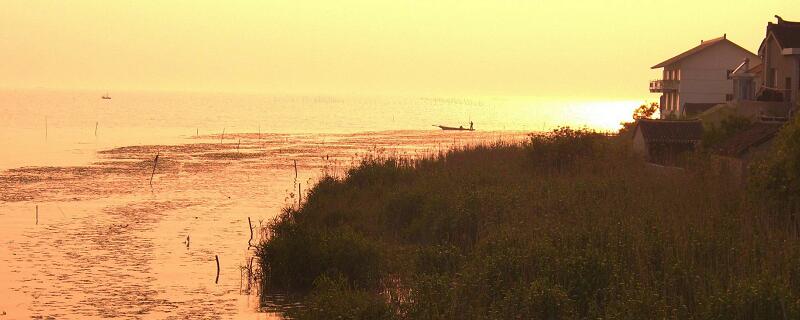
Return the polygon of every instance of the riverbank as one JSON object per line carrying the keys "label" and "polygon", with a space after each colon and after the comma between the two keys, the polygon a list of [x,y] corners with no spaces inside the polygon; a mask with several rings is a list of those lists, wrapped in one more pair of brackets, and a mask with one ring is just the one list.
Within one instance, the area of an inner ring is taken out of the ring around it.
{"label": "riverbank", "polygon": [[462,148],[424,159],[371,158],[342,176],[322,178],[299,209],[289,208],[271,224],[269,240],[258,245],[265,288],[299,293],[307,307],[294,312],[298,318],[457,318],[461,319],[566,318],[721,318],[797,318],[800,314],[800,243],[789,217],[773,214],[729,180],[727,173],[693,161],[686,170],[667,173],[654,171],[629,150],[629,140],[581,131],[562,130],[521,144],[495,144]]}

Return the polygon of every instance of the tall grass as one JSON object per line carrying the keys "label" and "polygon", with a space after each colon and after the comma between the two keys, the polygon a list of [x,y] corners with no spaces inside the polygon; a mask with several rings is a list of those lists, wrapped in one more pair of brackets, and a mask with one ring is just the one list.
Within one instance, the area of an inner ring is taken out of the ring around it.
{"label": "tall grass", "polygon": [[763,214],[762,206],[728,179],[725,171],[707,167],[700,161],[683,171],[656,172],[630,151],[629,141],[585,131],[562,129],[520,145],[500,144],[457,150],[420,160],[368,159],[341,178],[325,177],[312,189],[302,208],[288,208],[271,225],[271,237],[259,245],[258,252],[265,287],[292,291],[305,296],[306,307],[294,315],[301,318],[496,319],[531,318],[537,319],[588,318],[644,319],[653,318],[710,319],[800,319],[800,243],[789,217]]}

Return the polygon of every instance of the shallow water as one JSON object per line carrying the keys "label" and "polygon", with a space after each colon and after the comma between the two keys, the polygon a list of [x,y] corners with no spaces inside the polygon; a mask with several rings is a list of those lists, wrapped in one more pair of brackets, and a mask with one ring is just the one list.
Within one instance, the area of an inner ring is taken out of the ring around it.
{"label": "shallow water", "polygon": [[[321,97],[293,99],[256,97],[146,95],[114,96],[114,105],[98,106],[95,97],[77,94],[72,101],[60,93],[37,94],[24,92],[2,98],[4,111],[0,170],[0,298],[0,319],[37,318],[187,318],[280,319],[280,296],[273,296],[274,308],[260,309],[256,291],[247,292],[241,267],[249,263],[250,218],[256,233],[284,207],[296,205],[298,183],[302,193],[325,173],[339,176],[366,156],[391,156],[411,158],[432,154],[458,146],[523,139],[535,124],[512,131],[445,132],[429,129],[428,124],[439,118],[454,124],[466,108],[477,118],[487,102],[468,100],[342,100]],[[495,127],[524,122],[525,116],[511,114],[509,122],[494,121]],[[46,138],[40,125],[28,125],[47,114],[48,130]],[[438,103],[441,108],[426,113],[419,103]],[[259,119],[271,118],[272,128],[257,128]],[[425,123],[423,130],[400,130],[415,123]],[[110,109],[128,103],[139,111]],[[220,272],[217,284],[215,256],[219,257]],[[390,122],[387,106],[398,110]],[[493,111],[484,111],[482,118],[490,119]],[[509,112],[517,107],[499,107]],[[481,128],[492,128],[488,120]],[[226,130],[212,130],[218,124]],[[369,116],[383,121],[369,121]]]}

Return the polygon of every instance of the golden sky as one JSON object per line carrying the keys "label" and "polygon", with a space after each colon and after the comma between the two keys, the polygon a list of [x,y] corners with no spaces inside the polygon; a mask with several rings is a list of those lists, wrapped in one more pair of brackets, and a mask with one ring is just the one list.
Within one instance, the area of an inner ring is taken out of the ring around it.
{"label": "golden sky", "polygon": [[769,22],[776,13],[790,20],[800,20],[800,2],[793,0],[732,1],[668,0],[541,1],[481,0],[374,0],[148,1],[72,1],[3,0],[0,6],[0,87],[111,90],[171,90],[288,93],[499,95],[598,98],[648,98],[647,81],[657,75],[649,67],[705,40],[727,33],[730,39],[755,52]]}

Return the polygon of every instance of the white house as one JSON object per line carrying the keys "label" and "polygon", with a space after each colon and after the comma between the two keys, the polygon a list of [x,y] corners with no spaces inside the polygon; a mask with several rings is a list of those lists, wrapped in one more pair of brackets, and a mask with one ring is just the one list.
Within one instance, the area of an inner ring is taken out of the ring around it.
{"label": "white house", "polygon": [[652,67],[652,69],[663,68],[662,79],[650,81],[650,92],[662,93],[660,100],[660,113],[662,118],[683,117],[687,116],[686,107],[690,105],[693,112],[703,112],[702,108],[709,108],[713,105],[733,100],[733,84],[730,73],[747,58],[750,65],[757,65],[761,63],[761,59],[756,55],[729,40],[724,36],[719,38],[703,41],[697,46]]}
{"label": "white house", "polygon": [[763,62],[761,70],[761,81],[763,85],[759,91],[758,101],[780,101],[789,102],[793,105],[797,104],[800,99],[798,92],[800,88],[800,22],[786,21],[776,15],[777,23],[768,23],[765,38],[762,42],[759,49],[759,55]]}

